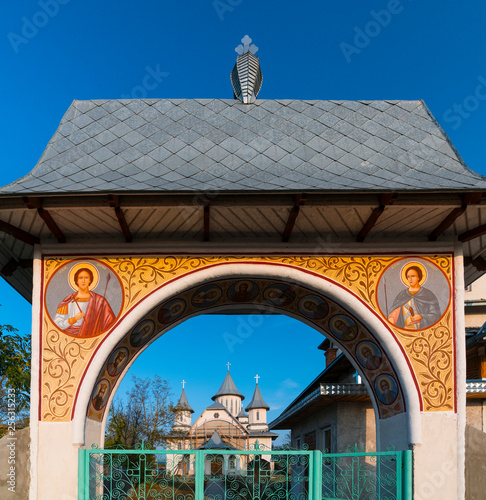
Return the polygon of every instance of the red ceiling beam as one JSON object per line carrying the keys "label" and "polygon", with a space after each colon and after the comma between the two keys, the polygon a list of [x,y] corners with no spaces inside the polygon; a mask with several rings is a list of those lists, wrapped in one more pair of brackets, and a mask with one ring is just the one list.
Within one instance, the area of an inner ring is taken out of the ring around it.
{"label": "red ceiling beam", "polygon": [[4,221],[0,221],[0,230],[12,236],[16,239],[30,245],[40,244],[40,239],[37,237],[23,230]]}
{"label": "red ceiling beam", "polygon": [[66,238],[62,231],[57,224],[50,213],[42,207],[42,199],[35,197],[24,197],[24,202],[29,209],[36,209],[38,214],[45,223],[53,235],[55,236],[59,243],[66,243]]}
{"label": "red ceiling beam", "polygon": [[208,242],[210,238],[210,204],[211,200],[209,198],[205,198],[204,200],[203,211],[203,240],[204,242]]}
{"label": "red ceiling beam", "polygon": [[456,208],[452,210],[438,226],[429,234],[428,239],[430,241],[436,241],[440,235],[444,233],[454,222],[454,221],[464,213],[470,204],[477,204],[481,201],[482,193],[466,193],[462,198],[462,202],[461,206]]}
{"label": "red ceiling beam", "polygon": [[296,222],[297,217],[300,211],[300,207],[304,205],[307,199],[307,194],[297,194],[294,198],[294,204],[290,211],[286,226],[282,236],[282,242],[289,242],[290,238]]}
{"label": "red ceiling beam", "polygon": [[125,215],[120,205],[119,195],[108,195],[108,202],[110,207],[114,208],[116,217],[117,217],[121,230],[124,236],[126,242],[129,243],[133,240],[131,232],[128,224],[126,220]]}
{"label": "red ceiling beam", "polygon": [[396,199],[396,195],[392,193],[386,193],[379,196],[379,206],[373,209],[373,210],[367,221],[364,224],[356,239],[358,243],[359,242],[363,242],[371,230],[372,230],[380,216],[382,215],[384,211],[386,206],[393,204],[394,200]]}

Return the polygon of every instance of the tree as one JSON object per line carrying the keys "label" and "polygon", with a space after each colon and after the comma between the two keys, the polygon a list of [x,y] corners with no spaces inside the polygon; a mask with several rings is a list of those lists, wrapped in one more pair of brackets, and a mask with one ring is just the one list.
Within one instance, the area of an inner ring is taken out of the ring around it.
{"label": "tree", "polygon": [[171,389],[167,382],[156,375],[153,379],[140,379],[133,375],[132,380],[133,385],[127,392],[127,397],[125,401],[115,399],[110,409],[105,442],[105,447],[110,448],[121,444],[125,447],[132,448],[138,443],[144,442],[154,447],[164,444],[165,438],[173,424],[174,415],[172,411]]}
{"label": "tree", "polygon": [[14,422],[17,429],[28,426],[28,411],[30,399],[31,348],[31,344],[30,337],[23,337],[18,334],[18,330],[9,325],[0,325],[0,438],[7,432],[8,426]]}

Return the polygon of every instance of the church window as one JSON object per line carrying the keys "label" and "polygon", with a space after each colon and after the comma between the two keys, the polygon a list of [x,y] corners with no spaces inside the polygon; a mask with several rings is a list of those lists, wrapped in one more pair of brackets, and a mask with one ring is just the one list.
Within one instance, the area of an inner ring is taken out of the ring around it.
{"label": "church window", "polygon": [[256,416],[256,420],[257,420],[261,419],[259,417],[259,412],[257,409]]}
{"label": "church window", "polygon": [[231,413],[233,413],[233,400],[231,400]]}

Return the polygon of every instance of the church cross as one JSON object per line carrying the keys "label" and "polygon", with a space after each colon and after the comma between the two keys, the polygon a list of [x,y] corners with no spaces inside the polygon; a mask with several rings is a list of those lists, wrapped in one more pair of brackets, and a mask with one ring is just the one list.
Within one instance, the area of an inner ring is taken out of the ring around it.
{"label": "church cross", "polygon": [[186,382],[184,379],[182,382],[181,382],[183,386],[183,390],[184,390]]}
{"label": "church cross", "polygon": [[231,363],[228,362],[226,365],[228,369],[228,373],[230,371],[230,367]]}
{"label": "church cross", "polygon": [[258,383],[259,378],[261,378],[258,374],[254,377],[256,380],[256,384],[258,384]]}

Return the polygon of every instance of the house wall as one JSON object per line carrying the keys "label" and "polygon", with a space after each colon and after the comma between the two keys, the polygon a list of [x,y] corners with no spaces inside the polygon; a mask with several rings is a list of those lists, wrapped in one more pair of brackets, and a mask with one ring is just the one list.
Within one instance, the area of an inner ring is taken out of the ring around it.
{"label": "house wall", "polygon": [[327,448],[324,439],[324,430],[331,429],[331,452],[336,453],[346,452],[357,444],[359,448],[368,451],[376,451],[376,434],[375,413],[370,402],[340,402],[327,407],[300,421],[291,431],[292,446],[297,447],[299,438],[301,446],[305,443],[305,435],[315,431],[317,439],[316,448],[323,451]]}
{"label": "house wall", "polygon": [[466,425],[466,465],[465,469],[466,481],[466,500],[484,500],[486,489],[486,461],[484,457],[486,446],[486,434],[470,425]]}
{"label": "house wall", "polygon": [[466,421],[467,425],[480,431],[486,432],[486,401],[481,399],[468,399],[466,407]]}

